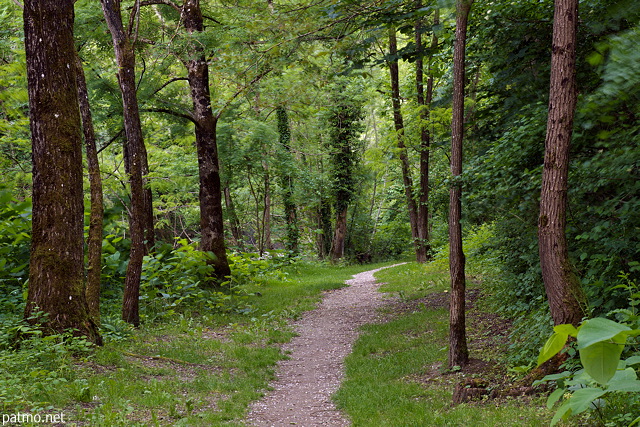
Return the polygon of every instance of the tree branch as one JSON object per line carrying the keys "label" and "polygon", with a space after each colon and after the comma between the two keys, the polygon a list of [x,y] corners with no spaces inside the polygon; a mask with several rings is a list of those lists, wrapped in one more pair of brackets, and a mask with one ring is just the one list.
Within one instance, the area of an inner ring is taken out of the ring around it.
{"label": "tree branch", "polygon": [[162,4],[167,5],[175,9],[176,11],[181,12],[181,7],[180,7],[175,3],[170,0],[146,0],[141,2],[140,1],[140,6],[144,6]]}
{"label": "tree branch", "polygon": [[186,119],[193,123],[197,125],[197,123],[194,117],[190,114],[177,112],[169,109],[163,108],[145,108],[140,110],[143,112],[155,112],[168,114],[177,117]]}

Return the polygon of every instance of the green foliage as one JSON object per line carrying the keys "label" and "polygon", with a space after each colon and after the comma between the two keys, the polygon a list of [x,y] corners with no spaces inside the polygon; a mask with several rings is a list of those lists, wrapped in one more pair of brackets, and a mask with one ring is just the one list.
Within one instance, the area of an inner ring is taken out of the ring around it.
{"label": "green foliage", "polygon": [[[552,421],[552,426],[562,419],[582,413],[588,409],[593,410],[603,422],[609,419],[626,419],[628,415],[640,410],[637,399],[640,395],[640,381],[633,366],[640,364],[637,338],[640,334],[640,325],[637,318],[626,316],[627,323],[621,323],[602,317],[585,320],[577,329],[571,325],[558,325],[554,327],[554,332],[541,350],[538,359],[539,365],[550,359],[564,348],[569,337],[575,338],[575,343],[569,351],[578,350],[581,368],[574,372],[567,371],[545,377],[541,382],[556,381],[558,389],[549,396],[548,403],[549,408],[561,398],[565,400],[558,409]],[[608,409],[608,403],[611,399],[615,402],[626,401],[633,402]],[[636,303],[640,299],[638,294],[632,294],[631,302]],[[630,312],[635,313],[634,303]],[[626,358],[622,359],[624,353]]]}
{"label": "green foliage", "polygon": [[[62,334],[44,335],[38,323],[31,325],[18,317],[5,318],[0,321],[0,391],[0,402],[5,412],[28,409],[51,409],[50,404],[63,395],[76,395],[81,391],[83,381],[77,378],[73,365],[82,358],[88,357],[93,350],[93,345],[83,337],[74,337],[72,331]],[[38,321],[44,313],[35,313],[27,320]]]}
{"label": "green foliage", "polygon": [[5,314],[21,312],[23,308],[23,287],[28,278],[31,225],[31,200],[27,199],[23,201],[16,200],[9,191],[0,189],[0,318]]}

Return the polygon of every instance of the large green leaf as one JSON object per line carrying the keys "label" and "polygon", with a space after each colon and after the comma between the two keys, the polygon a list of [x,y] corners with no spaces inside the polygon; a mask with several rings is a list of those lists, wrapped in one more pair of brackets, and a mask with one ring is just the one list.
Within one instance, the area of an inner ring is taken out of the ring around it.
{"label": "large green leaf", "polygon": [[618,370],[614,376],[609,382],[607,389],[607,391],[636,392],[640,392],[640,381],[638,381],[636,371],[632,368],[628,368],[623,370]]}
{"label": "large green leaf", "polygon": [[605,385],[616,373],[620,358],[624,345],[615,343],[605,342],[597,342],[580,350],[580,359],[585,370],[591,377],[599,383]]}
{"label": "large green leaf", "polygon": [[564,346],[567,340],[568,336],[567,332],[560,332],[554,331],[554,332],[544,345],[538,357],[538,366],[550,359],[560,351]]}
{"label": "large green leaf", "polygon": [[573,414],[577,414],[582,412],[589,408],[589,406],[592,402],[600,397],[606,393],[605,391],[599,388],[583,388],[575,391],[567,402],[572,411]]}
{"label": "large green leaf", "polygon": [[622,344],[626,341],[626,337],[625,332],[629,332],[632,330],[627,326],[605,318],[594,318],[584,321],[579,330],[577,335],[578,347],[579,350],[599,342],[615,339],[614,342]]}

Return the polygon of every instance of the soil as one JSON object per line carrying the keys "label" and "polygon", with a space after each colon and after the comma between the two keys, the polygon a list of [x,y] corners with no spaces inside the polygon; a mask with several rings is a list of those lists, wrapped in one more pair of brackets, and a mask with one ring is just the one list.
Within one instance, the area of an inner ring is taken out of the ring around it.
{"label": "soil", "polygon": [[297,336],[282,348],[290,357],[280,363],[277,369],[277,378],[270,386],[270,390],[263,399],[253,404],[246,421],[251,425],[260,426],[275,426],[296,425],[308,427],[313,426],[349,426],[350,422],[335,406],[330,397],[338,389],[344,374],[343,360],[349,353],[362,325],[375,322],[381,319],[379,308],[391,302],[383,294],[377,291],[379,285],[372,274],[382,269],[377,269],[357,274],[345,283],[349,286],[326,293],[322,301],[317,308],[305,314],[295,325]]}

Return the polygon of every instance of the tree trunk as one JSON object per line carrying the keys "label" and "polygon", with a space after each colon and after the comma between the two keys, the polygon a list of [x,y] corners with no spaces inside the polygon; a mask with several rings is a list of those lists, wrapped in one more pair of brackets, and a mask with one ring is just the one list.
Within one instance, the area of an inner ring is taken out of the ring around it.
{"label": "tree trunk", "polygon": [[[82,143],[80,114],[78,105],[73,28],[74,19],[73,0],[26,0],[24,4],[24,22],[30,121],[32,138],[33,190],[32,236],[28,293],[24,316],[32,322],[42,321],[46,332],[63,332],[71,328],[75,335],[86,335],[91,342],[101,344],[101,338],[96,325],[89,315],[84,290],[83,233],[84,217],[82,171]],[[32,311],[42,311],[48,314],[47,318],[31,319]]]}
{"label": "tree trunk", "polygon": [[[214,268],[211,285],[225,280],[231,273],[226,253],[224,238],[224,226],[222,204],[222,194],[216,134],[217,120],[212,112],[209,85],[208,65],[204,53],[204,49],[201,44],[195,42],[189,47],[190,59],[186,63],[188,77],[194,108],[194,116],[200,183],[200,215],[201,235],[200,250],[213,253],[211,264]],[[203,18],[198,0],[185,0],[182,10],[182,17],[186,31],[191,34],[203,31]]]}
{"label": "tree trunk", "polygon": [[405,142],[403,117],[401,110],[399,83],[399,71],[397,55],[397,46],[396,31],[394,27],[389,30],[389,48],[391,59],[388,64],[390,73],[392,104],[395,130],[397,135],[397,144],[399,151],[404,189],[407,202],[412,238],[417,252],[418,233],[417,230],[417,208],[413,193],[413,184],[408,156]]}
{"label": "tree trunk", "polygon": [[231,194],[231,191],[227,183],[224,189],[225,202],[231,230],[231,232],[237,246],[243,251],[243,246],[242,239],[240,231],[240,226],[239,222]]}
{"label": "tree trunk", "polygon": [[[433,92],[433,78],[430,65],[428,71],[426,100],[425,100],[423,74],[424,72],[422,34],[422,21],[418,20],[415,27],[415,40],[418,57],[416,61],[416,72],[417,102],[420,107],[420,129],[421,133],[420,156],[420,190],[417,217],[417,234],[416,257],[418,263],[425,263],[430,257],[429,228],[429,169],[430,147],[430,135],[428,124],[430,114],[429,110]],[[433,50],[437,47],[438,38],[434,31],[431,46]],[[434,13],[434,26],[439,25],[439,11],[437,9]],[[415,9],[420,9],[423,1],[417,0]]]}
{"label": "tree trunk", "polygon": [[347,217],[348,205],[344,205],[341,210],[337,212],[335,228],[334,234],[331,247],[331,254],[330,256],[332,261],[338,261],[344,256],[345,242],[346,233],[347,225]]}
{"label": "tree trunk", "polygon": [[114,48],[118,70],[117,74],[123,101],[123,115],[129,162],[129,178],[131,195],[130,226],[131,245],[130,256],[125,279],[122,314],[124,320],[136,326],[140,324],[139,315],[139,293],[143,258],[146,252],[145,241],[145,226],[148,215],[145,206],[146,201],[143,182],[144,156],[145,152],[136,91],[135,70],[135,54],[129,36],[124,29],[121,15],[120,2],[116,0],[101,0],[104,15],[113,40]]}
{"label": "tree trunk", "polygon": [[264,196],[263,200],[264,206],[262,218],[262,226],[264,233],[264,248],[267,250],[271,250],[273,247],[271,239],[271,187],[269,171],[269,167],[266,161],[263,160],[262,164],[264,172]]}
{"label": "tree trunk", "polygon": [[[294,255],[299,252],[299,234],[297,220],[297,209],[293,197],[294,191],[293,178],[290,171],[287,167],[284,173],[282,173],[281,184],[283,191],[283,201],[286,225],[286,239],[285,246],[288,251]],[[291,138],[289,122],[287,112],[284,106],[279,106],[276,108],[278,129],[279,135],[279,141],[288,157],[287,160],[291,160]]]}
{"label": "tree trunk", "polygon": [[76,55],[78,97],[85,142],[91,201],[90,206],[89,231],[87,240],[88,256],[87,279],[85,294],[90,314],[98,326],[100,324],[100,302],[101,268],[103,221],[104,212],[102,183],[97,152],[96,141],[83,66],[80,57]]}
{"label": "tree trunk", "polygon": [[462,246],[461,209],[461,184],[457,179],[462,173],[462,160],[464,132],[464,99],[466,34],[468,17],[473,0],[458,0],[456,4],[456,28],[454,46],[454,80],[453,85],[451,168],[453,183],[450,190],[449,232],[450,254],[450,267],[451,283],[449,367],[467,365],[469,359],[466,338],[465,313],[465,258]]}
{"label": "tree trunk", "polygon": [[543,279],[552,317],[555,324],[572,324],[576,327],[583,319],[586,299],[569,259],[567,239],[565,234],[568,184],[569,156],[576,102],[575,56],[578,19],[578,0],[556,0],[555,5],[552,48],[549,107],[547,127],[538,230],[540,259]]}
{"label": "tree trunk", "polygon": [[321,196],[320,205],[318,209],[318,229],[322,231],[317,236],[318,254],[320,259],[325,259],[330,253],[332,240],[330,237],[332,233],[331,230],[331,207],[328,198]]}

